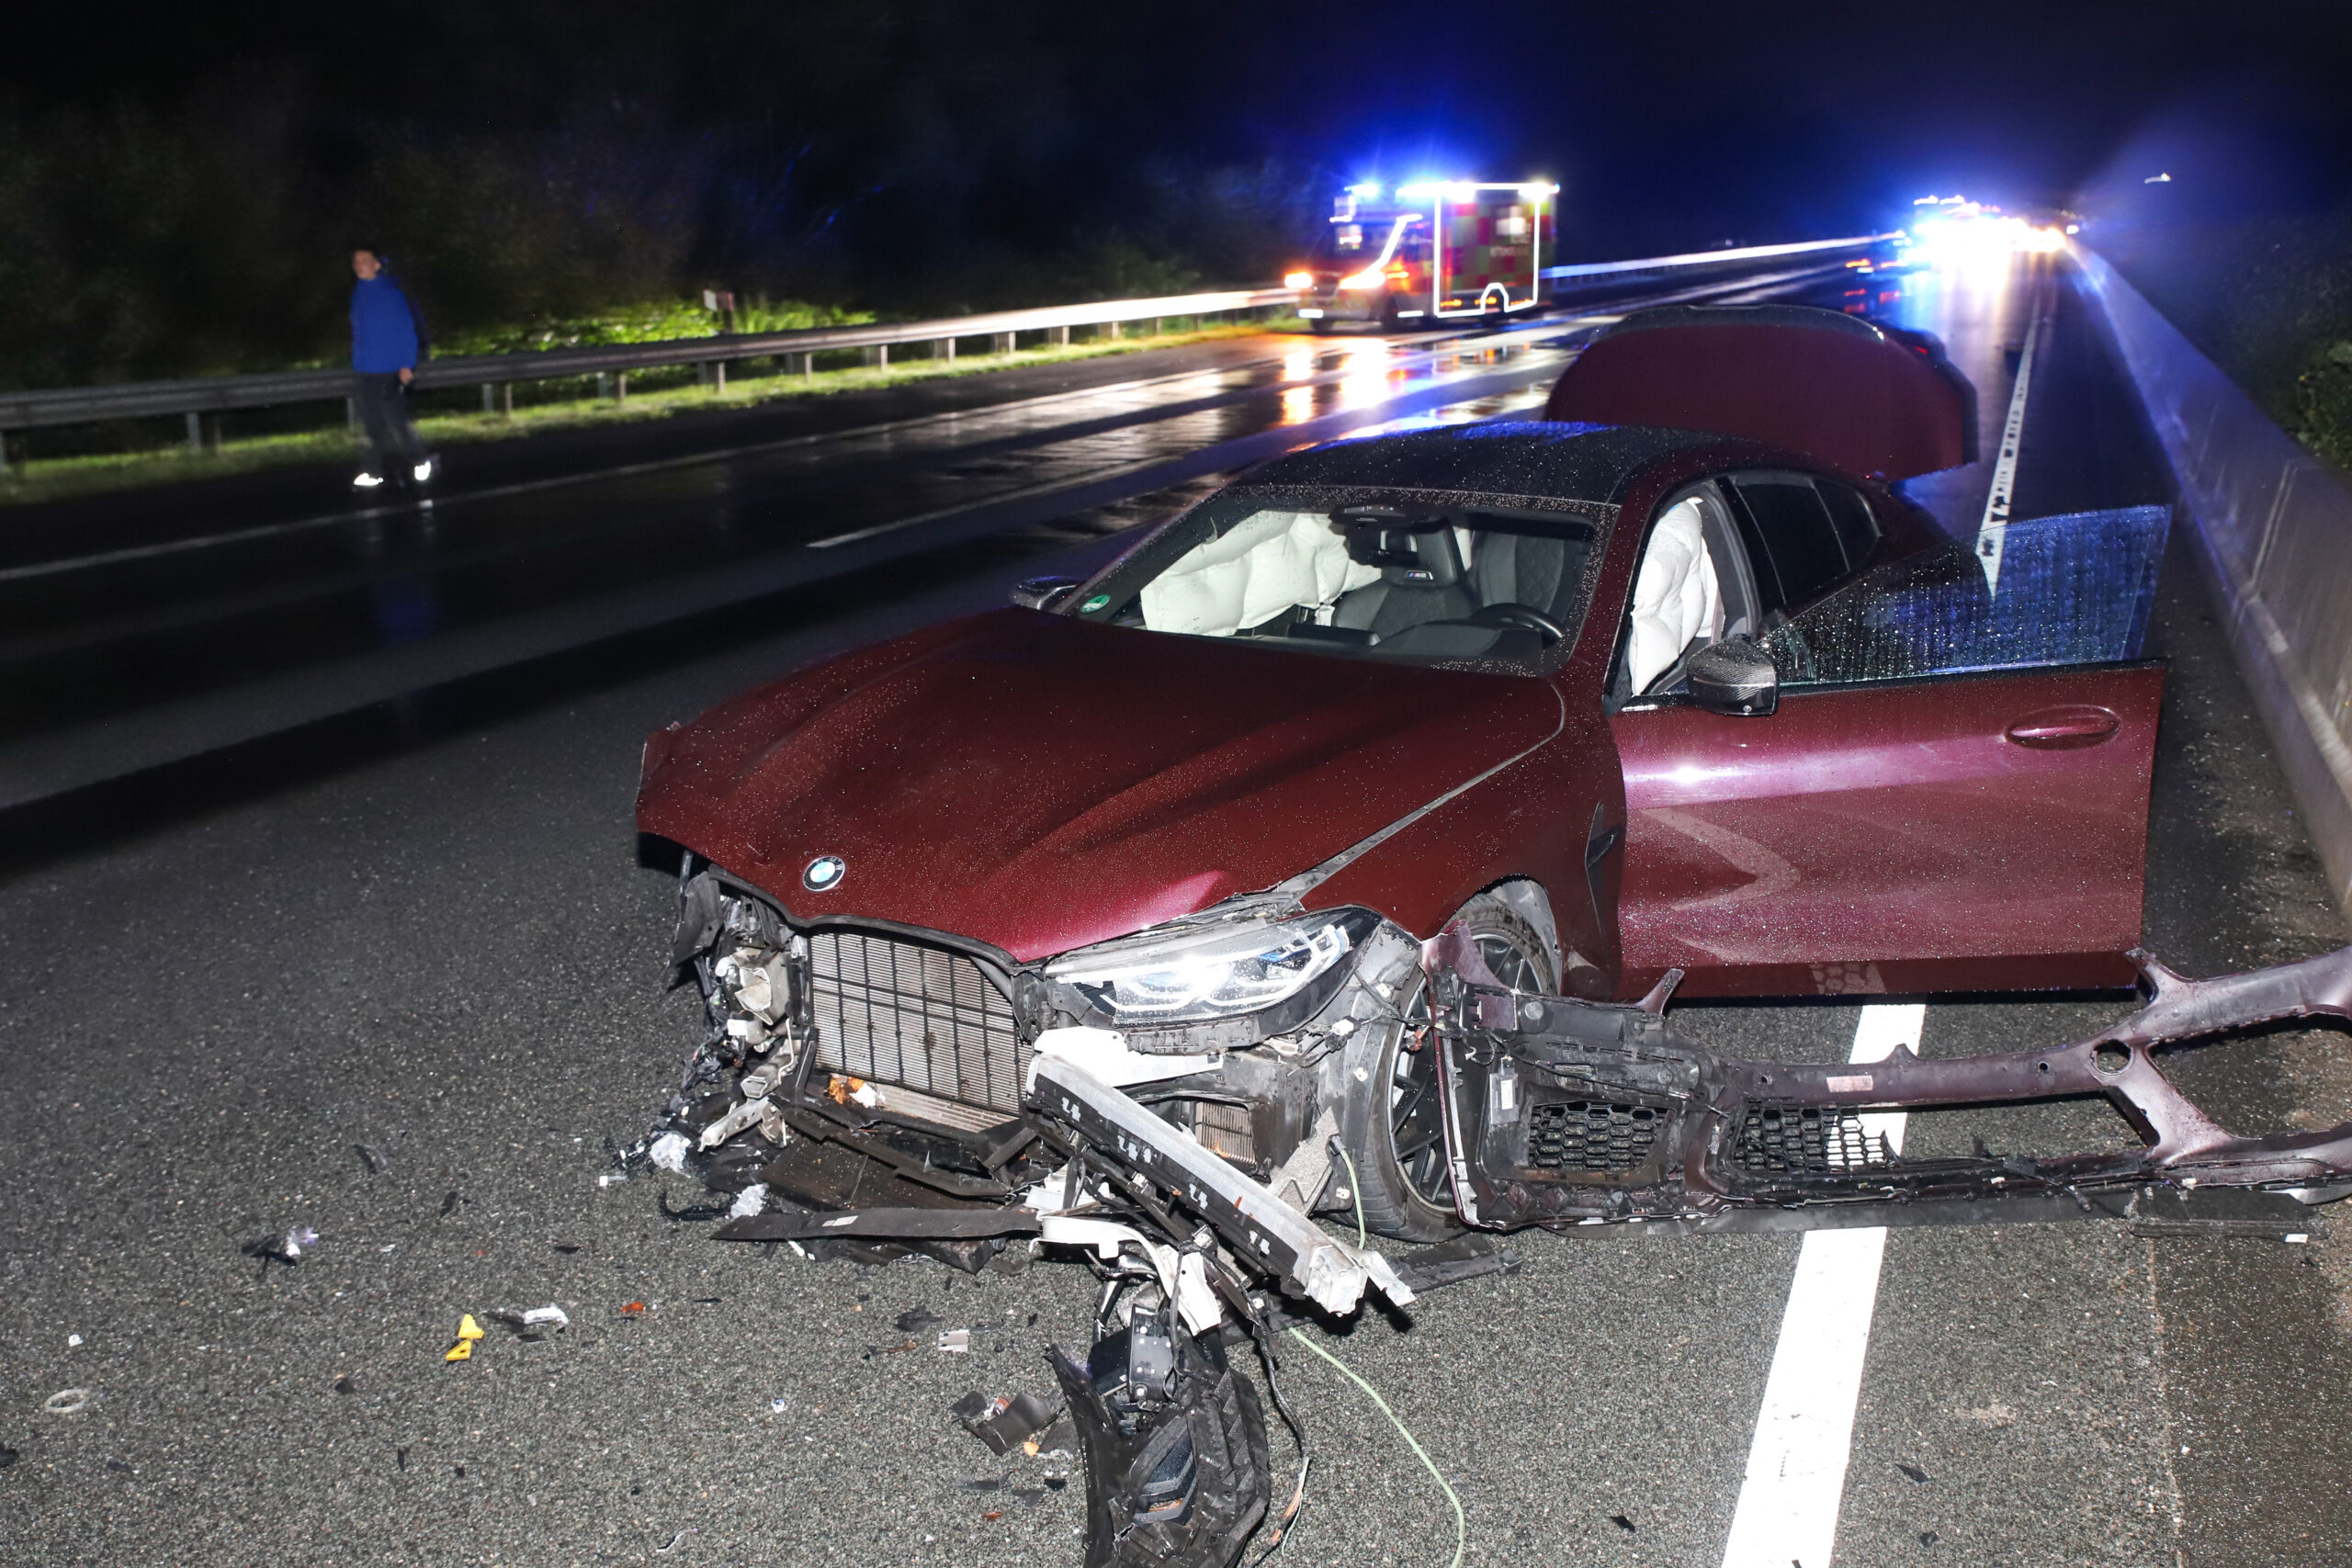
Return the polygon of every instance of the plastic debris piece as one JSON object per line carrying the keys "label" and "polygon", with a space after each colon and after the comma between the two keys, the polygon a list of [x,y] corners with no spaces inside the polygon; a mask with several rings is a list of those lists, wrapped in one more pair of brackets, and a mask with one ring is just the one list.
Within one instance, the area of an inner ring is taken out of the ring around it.
{"label": "plastic debris piece", "polygon": [[1622,1530],[1630,1533],[1636,1532],[1636,1525],[1624,1514],[1616,1514],[1610,1517],[1611,1522]]}
{"label": "plastic debris piece", "polygon": [[627,1182],[629,1179],[626,1172],[606,1172],[598,1174],[597,1182],[599,1188],[606,1188],[612,1185]]}
{"label": "plastic debris piece", "polygon": [[300,1265],[305,1248],[315,1246],[319,1239],[318,1232],[307,1226],[295,1225],[280,1235],[266,1237],[245,1244],[242,1250],[245,1255],[262,1259],[265,1273],[269,1262],[276,1261],[290,1266]]}
{"label": "plastic debris piece", "polygon": [[647,1157],[657,1168],[679,1174],[685,1172],[685,1162],[693,1145],[684,1134],[673,1132],[662,1134],[648,1147]]}
{"label": "plastic debris piece", "polygon": [[1930,1478],[1924,1469],[1911,1464],[1897,1461],[1895,1465],[1896,1469],[1915,1483],[1927,1483]]}
{"label": "plastic debris piece", "polygon": [[95,1401],[95,1395],[91,1390],[79,1387],[70,1387],[52,1393],[43,1404],[42,1410],[44,1414],[58,1415],[73,1415],[81,1412]]}
{"label": "plastic debris piece", "polygon": [[862,1078],[835,1073],[830,1076],[825,1092],[835,1103],[845,1106],[854,1103],[865,1109],[876,1109],[884,1102],[880,1091]]}
{"label": "plastic debris piece", "polygon": [[656,1552],[665,1554],[673,1551],[684,1541],[686,1537],[695,1532],[693,1527],[681,1529],[674,1534],[667,1545],[655,1548]]}
{"label": "plastic debris piece", "polygon": [[968,1394],[953,1408],[968,1431],[987,1444],[992,1452],[1001,1456],[1020,1446],[1028,1452],[1027,1440],[1054,1423],[1064,1410],[1063,1399],[1057,1394],[1046,1397],[1023,1393],[988,1402],[977,1393]]}
{"label": "plastic debris piece", "polygon": [[445,1196],[440,1211],[441,1217],[448,1217],[465,1201],[458,1190],[453,1190]]}
{"label": "plastic debris piece", "polygon": [[956,1483],[960,1488],[976,1493],[988,1493],[1004,1489],[1007,1484],[1007,1477],[960,1477]]}
{"label": "plastic debris piece", "polygon": [[338,1376],[334,1385],[334,1392],[340,1395],[352,1395],[356,1393],[356,1387],[349,1376],[346,1374]]}
{"label": "plastic debris piece", "polygon": [[753,1183],[740,1191],[727,1212],[730,1218],[744,1218],[758,1214],[763,1211],[768,1194],[768,1190],[764,1183]]}
{"label": "plastic debris piece", "polygon": [[788,1407],[788,1401],[782,1397],[774,1397],[769,1404],[772,1414],[783,1414]]}
{"label": "plastic debris piece", "polygon": [[1000,1509],[985,1511],[982,1516],[983,1521],[991,1522],[1001,1520],[1003,1517],[1003,1511]]}
{"label": "plastic debris piece", "polygon": [[455,1362],[469,1359],[472,1353],[474,1343],[485,1337],[485,1332],[471,1314],[463,1314],[457,1333],[457,1342],[445,1355],[445,1361]]}
{"label": "plastic debris piece", "polygon": [[918,1307],[899,1315],[894,1324],[895,1328],[899,1332],[919,1334],[943,1321],[926,1309]]}
{"label": "plastic debris piece", "polygon": [[515,1329],[524,1339],[531,1340],[543,1339],[548,1332],[562,1332],[570,1326],[569,1316],[560,1306],[550,1303],[546,1306],[526,1310],[494,1309],[485,1314]]}
{"label": "plastic debris piece", "polygon": [[970,1346],[970,1333],[968,1329],[958,1328],[941,1332],[936,1340],[937,1348],[944,1353],[968,1353]]}
{"label": "plastic debris piece", "polygon": [[391,1164],[386,1152],[379,1147],[365,1144],[354,1145],[355,1151],[369,1174],[382,1174],[388,1171]]}
{"label": "plastic debris piece", "polygon": [[626,1318],[642,1318],[649,1309],[647,1303],[641,1301],[630,1301],[621,1305],[618,1312]]}
{"label": "plastic debris piece", "polygon": [[80,1346],[85,1342],[83,1337],[77,1333],[70,1333],[67,1338],[68,1348],[75,1348]]}

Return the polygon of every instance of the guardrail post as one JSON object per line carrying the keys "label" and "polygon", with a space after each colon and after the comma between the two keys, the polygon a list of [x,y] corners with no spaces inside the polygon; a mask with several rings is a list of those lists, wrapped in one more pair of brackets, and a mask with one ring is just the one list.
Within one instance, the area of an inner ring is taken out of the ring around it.
{"label": "guardrail post", "polygon": [[189,455],[200,455],[202,450],[201,423],[199,413],[190,410],[184,415],[187,445]]}
{"label": "guardrail post", "polygon": [[1016,346],[1015,340],[1016,334],[1012,333],[1005,333],[991,335],[991,352],[1001,355],[1010,355],[1015,352]]}
{"label": "guardrail post", "polygon": [[616,375],[615,400],[616,404],[625,402],[628,391],[628,371],[621,371]]}
{"label": "guardrail post", "polygon": [[804,352],[798,355],[801,374],[804,379],[813,378],[813,352]]}
{"label": "guardrail post", "polygon": [[1098,337],[1110,341],[1117,341],[1122,335],[1122,324],[1116,321],[1102,322],[1098,328]]}
{"label": "guardrail post", "polygon": [[6,476],[9,471],[6,432],[0,432],[0,476]]}
{"label": "guardrail post", "polygon": [[727,366],[725,361],[714,361],[713,366],[715,394],[724,396],[726,389],[726,373]]}
{"label": "guardrail post", "polygon": [[595,397],[597,400],[603,400],[610,396],[610,379],[609,373],[600,371],[596,376],[596,389]]}
{"label": "guardrail post", "polygon": [[514,387],[512,382],[500,384],[501,406],[503,417],[510,419],[514,418]]}
{"label": "guardrail post", "polygon": [[956,341],[952,336],[938,341],[934,348],[933,357],[952,361],[956,358]]}
{"label": "guardrail post", "polygon": [[1164,325],[1164,318],[1152,318],[1149,323],[1149,330],[1148,335],[1155,337],[1163,334]]}
{"label": "guardrail post", "polygon": [[494,400],[496,388],[493,383],[484,383],[481,389],[481,412],[486,416],[493,414],[495,411]]}
{"label": "guardrail post", "polygon": [[1049,329],[1049,341],[1056,345],[1068,345],[1069,342],[1069,328],[1066,325]]}
{"label": "guardrail post", "polygon": [[356,397],[346,397],[345,400],[346,412],[346,428],[347,434],[356,434],[358,428],[358,420]]}

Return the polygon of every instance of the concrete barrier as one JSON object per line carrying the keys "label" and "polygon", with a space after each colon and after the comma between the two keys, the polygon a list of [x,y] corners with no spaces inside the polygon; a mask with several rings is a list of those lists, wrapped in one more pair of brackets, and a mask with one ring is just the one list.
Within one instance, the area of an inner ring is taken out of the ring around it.
{"label": "concrete barrier", "polygon": [[2352,908],[2352,483],[2287,434],[2095,252],[2075,247],[2087,295],[2098,304],[2176,479],[2197,552],[2227,619],[2232,641],[2339,903]]}

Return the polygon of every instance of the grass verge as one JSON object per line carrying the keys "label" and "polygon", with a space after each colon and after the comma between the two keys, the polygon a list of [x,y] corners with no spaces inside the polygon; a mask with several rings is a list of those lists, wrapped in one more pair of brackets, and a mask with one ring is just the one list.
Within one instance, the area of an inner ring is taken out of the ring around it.
{"label": "grass verge", "polygon": [[[884,367],[858,367],[788,374],[775,368],[751,376],[731,369],[725,391],[692,382],[630,389],[622,400],[583,395],[520,403],[512,413],[424,412],[414,423],[432,448],[521,439],[559,431],[661,420],[793,399],[890,388],[927,380],[984,374],[1280,331],[1281,322],[1221,323],[1185,332],[1025,348],[1008,354],[901,360]],[[24,461],[12,453],[8,471],[0,479],[0,505],[28,503],[305,465],[350,464],[358,446],[346,429],[333,427],[226,438],[198,453],[175,446]],[[593,383],[575,378],[564,385],[586,387]]]}

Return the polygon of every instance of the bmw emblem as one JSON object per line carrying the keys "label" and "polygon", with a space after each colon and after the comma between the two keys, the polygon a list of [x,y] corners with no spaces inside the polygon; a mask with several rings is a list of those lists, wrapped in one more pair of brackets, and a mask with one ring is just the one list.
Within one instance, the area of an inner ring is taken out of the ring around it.
{"label": "bmw emblem", "polygon": [[828,892],[839,886],[846,872],[845,862],[838,855],[822,855],[811,861],[803,873],[803,886],[813,892]]}

